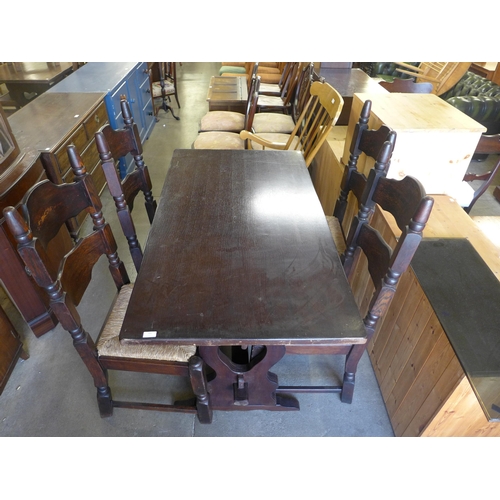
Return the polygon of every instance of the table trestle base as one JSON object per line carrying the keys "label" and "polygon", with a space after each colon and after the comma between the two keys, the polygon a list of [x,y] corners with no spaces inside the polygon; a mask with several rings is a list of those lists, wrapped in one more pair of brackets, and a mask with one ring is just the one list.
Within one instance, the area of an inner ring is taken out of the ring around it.
{"label": "table trestle base", "polygon": [[279,386],[276,390],[276,394],[287,393],[341,393],[343,388],[340,386]]}
{"label": "table trestle base", "polygon": [[159,411],[172,412],[190,413],[197,414],[196,401],[197,399],[193,398],[189,400],[176,402],[172,405],[157,403],[140,403],[124,401],[113,401],[112,403],[114,408],[121,408],[138,409]]}

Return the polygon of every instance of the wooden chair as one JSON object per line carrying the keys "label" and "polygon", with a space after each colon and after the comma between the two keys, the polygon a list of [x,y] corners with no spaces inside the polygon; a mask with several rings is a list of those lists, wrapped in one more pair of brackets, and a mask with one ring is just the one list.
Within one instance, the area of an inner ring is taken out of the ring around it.
{"label": "wooden chair", "polygon": [[[247,141],[240,136],[241,132],[239,133],[220,131],[207,131],[205,132],[200,132],[194,142],[192,147],[195,149],[240,149],[242,150],[247,149]],[[258,92],[260,81],[260,77],[256,77],[253,94],[250,94],[247,103],[247,107],[245,115],[245,130],[252,130],[252,127],[256,109],[256,105],[259,94]]]}
{"label": "wooden chair", "polygon": [[[362,198],[362,206],[352,225],[348,239],[344,262],[344,267],[348,279],[352,283],[354,267],[350,264],[363,253],[368,262],[368,273],[373,284],[374,292],[366,312],[360,308],[367,335],[360,343],[346,343],[345,332],[339,332],[339,340],[337,345],[330,345],[287,347],[287,354],[338,354],[346,356],[342,386],[280,386],[277,393],[310,392],[341,392],[341,402],[352,403],[356,371],[360,359],[376,329],[380,319],[387,311],[397,288],[400,276],[406,271],[421,240],[423,230],[433,207],[433,199],[425,195],[425,191],[419,181],[409,176],[401,180],[388,179],[379,175],[372,175],[373,168],[368,178]],[[380,233],[371,226],[366,216],[368,212],[363,206],[370,207],[376,203],[381,209],[389,212],[394,216],[401,231],[401,235],[395,248],[391,248]]]}
{"label": "wooden chair", "polygon": [[259,69],[257,73],[261,78],[262,83],[278,84],[281,79],[284,67],[284,64],[280,63],[264,63],[246,62],[236,66],[224,65],[220,67],[219,74],[221,76],[245,76],[249,83],[251,76],[255,64],[259,64]]}
{"label": "wooden chair", "polygon": [[[259,94],[264,95],[275,96],[279,96],[283,93],[283,88],[287,79],[295,64],[298,64],[294,62],[287,62],[284,67],[283,71],[278,82],[279,83],[261,83]],[[266,64],[264,63],[260,63],[261,65]]]}
{"label": "wooden chair", "polygon": [[[75,177],[75,182],[56,186],[48,180],[40,182],[27,192],[19,211],[12,207],[5,208],[3,212],[8,228],[17,242],[18,251],[29,273],[39,286],[46,291],[51,309],[65,330],[71,334],[75,348],[92,376],[97,392],[98,408],[102,417],[112,416],[113,407],[120,407],[198,413],[199,421],[210,422],[211,416],[207,395],[183,404],[154,404],[113,400],[107,377],[107,369],[151,373],[167,374],[190,377],[195,391],[199,392],[205,384],[202,372],[202,361],[196,356],[196,346],[162,346],[136,345],[122,346],[118,338],[125,311],[133,288],[124,266],[117,253],[117,246],[110,226],[105,222],[99,197],[91,177],[86,171],[74,146],[68,146],[68,154]],[[91,280],[93,267],[102,255],[106,255],[111,276],[116,286],[117,295],[101,331],[91,336],[82,325],[77,308]],[[92,232],[79,240],[60,262],[54,262],[46,248],[68,218],[76,216],[83,209],[92,217],[94,227]]]}
{"label": "wooden chair", "polygon": [[246,106],[246,112],[244,113],[223,110],[219,111],[208,111],[201,119],[199,128],[199,132],[203,132],[218,131],[239,133],[240,131],[244,130],[247,122],[247,117],[252,101],[252,97],[255,91],[255,86],[261,82],[257,80],[256,72],[254,67],[254,73],[251,80]]}
{"label": "wooden chair", "polygon": [[351,142],[349,160],[344,170],[339,197],[336,202],[333,215],[326,217],[333,238],[340,254],[345,250],[346,242],[346,237],[349,232],[348,228],[343,227],[348,201],[349,194],[353,192],[358,202],[358,209],[366,183],[366,176],[358,171],[357,165],[360,155],[363,154],[375,160],[374,170],[379,175],[386,175],[388,170],[397,135],[395,131],[384,125],[377,129],[369,129],[368,122],[370,117],[372,101],[366,100],[363,105],[358,122],[356,123]]}
{"label": "wooden chair", "polygon": [[432,94],[441,95],[456,85],[469,68],[471,64],[470,62],[421,62],[417,67],[403,62],[396,62],[395,65],[402,67],[397,69],[402,73],[415,77],[417,83],[424,82],[431,82],[433,86]]}
{"label": "wooden chair", "polygon": [[[306,65],[302,68],[298,83],[291,104],[292,110],[290,114],[286,114],[273,112],[260,112],[256,113],[253,122],[253,132],[258,135],[266,133],[273,133],[290,134],[295,127],[296,121],[299,117],[305,106],[308,98],[312,81],[312,64]],[[290,69],[294,70],[297,68],[293,67]]]}
{"label": "wooden chair", "polygon": [[249,140],[249,149],[255,149],[294,150],[302,152],[307,166],[311,165],[312,161],[340,115],[344,102],[342,96],[326,82],[313,82],[310,89],[310,97],[291,134],[268,133],[260,134],[255,134],[247,130],[240,132],[240,138]]}
{"label": "wooden chair", "polygon": [[[156,211],[157,205],[152,193],[152,185],[148,169],[143,159],[143,151],[137,126],[133,120],[129,106],[125,96],[121,96],[120,104],[125,125],[123,129],[115,130],[109,125],[102,127],[95,135],[95,141],[110,193],[114,200],[119,220],[127,240],[134,264],[138,272],[142,259],[142,251],[131,215],[136,197],[141,190],[144,195],[146,211],[151,224]],[[136,168],[120,181],[116,165],[119,158],[129,153],[133,155]]]}
{"label": "wooden chair", "polygon": [[314,63],[310,62],[311,63],[303,65],[295,93],[293,97],[291,114],[294,121],[297,122],[308,101],[310,94],[310,87],[315,80]]}
{"label": "wooden chair", "polygon": [[[176,62],[159,62],[156,69],[154,65],[152,69],[153,72],[151,80],[151,90],[154,106],[154,112],[157,122],[158,120],[158,113],[161,108],[168,113],[170,111],[173,117],[177,120],[181,119],[174,114],[172,107],[167,103],[170,102],[170,96],[174,96],[179,109],[181,107],[179,102],[176,72]],[[157,99],[161,98],[161,103],[158,105],[155,104],[155,99]]]}
{"label": "wooden chair", "polygon": [[[482,183],[473,191],[472,198],[466,207],[464,205],[464,210],[469,213],[474,205],[482,194],[488,189],[496,175],[500,170],[500,156],[498,156],[498,160],[494,167],[488,172],[481,174],[475,174],[471,172],[467,172],[464,177],[463,180],[468,183],[476,181],[482,181]],[[476,148],[475,154],[491,154],[500,155],[500,134],[494,135],[482,135]]]}
{"label": "wooden chair", "polygon": [[420,82],[418,83],[411,79],[395,79],[391,82],[381,81],[378,84],[387,90],[392,93],[433,93],[434,85],[430,82]]}
{"label": "wooden chair", "polygon": [[279,96],[267,95],[260,95],[257,104],[257,113],[266,112],[277,112],[289,114],[291,113],[293,99],[295,94],[301,73],[302,63],[294,63],[282,88],[282,92]]}

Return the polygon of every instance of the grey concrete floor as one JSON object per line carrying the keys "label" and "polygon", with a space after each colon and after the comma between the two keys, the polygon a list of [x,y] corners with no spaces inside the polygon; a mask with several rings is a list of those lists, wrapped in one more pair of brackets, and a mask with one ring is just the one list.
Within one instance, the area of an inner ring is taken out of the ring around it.
{"label": "grey concrete floor", "polygon": [[[59,326],[40,338],[35,337],[5,296],[2,303],[17,328],[30,355],[28,360],[18,362],[0,398],[0,436],[53,437],[106,436],[125,437],[133,436],[152,437],[242,437],[246,436],[279,437],[392,437],[393,433],[368,356],[364,354],[358,370],[354,400],[351,405],[341,403],[338,394],[298,394],[301,410],[296,412],[215,412],[212,425],[201,425],[194,415],[123,409],[115,409],[112,417],[101,420],[97,408],[95,389],[90,376],[73,347],[69,335]],[[196,137],[200,118],[207,110],[206,95],[210,76],[218,73],[219,63],[184,63],[178,69],[179,97],[181,108],[173,100],[172,105],[180,121],[162,111],[149,139],[144,143],[144,157],[152,178],[154,196],[158,199],[173,150],[179,148],[189,148]],[[149,397],[151,401],[181,399],[189,394],[189,382],[180,377],[110,372],[110,384],[115,398]],[[286,356],[274,368],[282,384],[307,383],[337,383],[343,371],[343,360],[325,356]],[[87,330],[95,338],[110,306],[115,286],[106,275],[105,262],[101,261],[90,287],[87,291],[79,309]],[[119,245],[119,252],[133,281],[135,276],[127,245],[119,226],[114,206],[106,188],[103,194],[104,214],[113,229]],[[150,225],[142,206],[138,203],[133,214],[140,241],[144,249]],[[483,196],[485,203],[476,204],[475,212],[482,214],[500,208],[499,204],[488,194]]]}

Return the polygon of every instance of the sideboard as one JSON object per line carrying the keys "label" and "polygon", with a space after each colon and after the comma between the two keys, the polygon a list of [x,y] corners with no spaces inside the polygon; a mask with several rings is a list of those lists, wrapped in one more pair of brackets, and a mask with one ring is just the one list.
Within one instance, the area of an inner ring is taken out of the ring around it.
{"label": "sideboard", "polygon": [[[155,123],[150,85],[148,62],[89,62],[62,81],[50,89],[49,93],[104,93],[104,99],[110,125],[115,129],[123,127],[124,123],[121,115],[120,96],[125,95],[130,105],[133,117],[139,129],[140,138],[143,143],[149,136]],[[123,178],[133,166],[133,158],[129,155],[119,163],[120,174]]]}
{"label": "sideboard", "polygon": [[27,360],[28,354],[24,351],[22,342],[14,326],[7,315],[4,310],[0,307],[0,392],[0,396],[17,361],[20,357]]}

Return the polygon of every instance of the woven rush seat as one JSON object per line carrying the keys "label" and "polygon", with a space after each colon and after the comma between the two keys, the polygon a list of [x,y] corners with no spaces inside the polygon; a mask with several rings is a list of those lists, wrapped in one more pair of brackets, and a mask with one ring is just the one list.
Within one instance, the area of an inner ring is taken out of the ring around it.
{"label": "woven rush seat", "polygon": [[346,249],[346,245],[340,222],[335,216],[326,216],[327,223],[329,228],[336,247],[339,254],[343,254]]}
{"label": "woven rush seat", "polygon": [[98,357],[105,356],[135,358],[184,362],[188,362],[190,357],[195,355],[196,349],[195,345],[153,345],[131,344],[125,345],[120,343],[119,338],[119,334],[124,318],[133,288],[133,284],[129,284],[123,286],[117,296],[114,304],[97,342]]}

